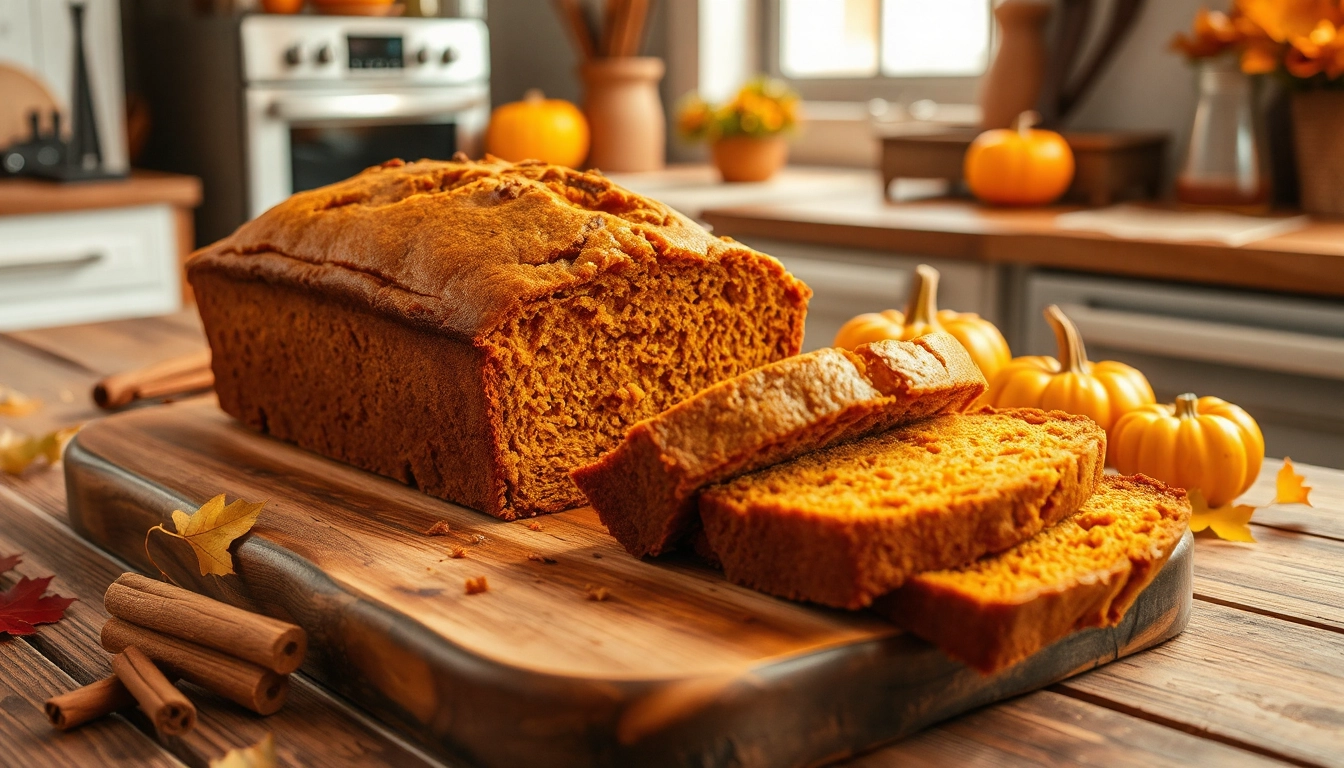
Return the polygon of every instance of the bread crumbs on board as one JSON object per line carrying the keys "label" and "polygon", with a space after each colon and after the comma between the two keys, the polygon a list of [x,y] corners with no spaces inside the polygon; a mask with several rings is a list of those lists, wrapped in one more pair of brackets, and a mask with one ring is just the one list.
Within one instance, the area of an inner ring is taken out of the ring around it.
{"label": "bread crumbs on board", "polygon": [[465,579],[465,593],[468,595],[474,595],[486,592],[489,588],[487,580],[485,576]]}
{"label": "bread crumbs on board", "polygon": [[527,529],[534,531],[540,531],[544,529],[541,524],[535,521],[532,521],[527,524]]}
{"label": "bread crumbs on board", "polygon": [[556,564],[558,560],[538,554],[534,552],[530,552],[526,555],[528,560],[533,561],[540,562],[544,564],[551,565]]}
{"label": "bread crumbs on board", "polygon": [[586,598],[591,601],[595,601],[599,602],[608,600],[610,596],[609,590],[605,587],[590,584],[585,586]]}
{"label": "bread crumbs on board", "polygon": [[443,536],[451,533],[450,525],[446,521],[440,520],[435,522],[427,529],[423,533],[429,536]]}
{"label": "bread crumbs on board", "polygon": [[452,558],[457,559],[461,559],[466,557],[466,553],[465,549],[459,546],[456,546],[451,549],[450,553]]}

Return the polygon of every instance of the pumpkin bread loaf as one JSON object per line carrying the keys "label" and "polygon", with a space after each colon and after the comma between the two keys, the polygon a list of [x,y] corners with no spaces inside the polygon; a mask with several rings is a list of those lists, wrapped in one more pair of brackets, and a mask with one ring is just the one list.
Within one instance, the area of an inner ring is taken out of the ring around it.
{"label": "pumpkin bread loaf", "polygon": [[703,490],[698,504],[708,542],[730,580],[775,595],[849,609],[862,608],[919,572],[967,565],[982,555],[1010,548],[1076,511],[1097,487],[1104,470],[1105,432],[1088,418],[1055,411],[985,409],[976,413],[936,416],[853,442],[836,445]]}
{"label": "pumpkin bread loaf", "polygon": [[213,353],[216,388],[222,408],[252,428],[418,487],[428,493],[508,519],[562,510],[585,502],[567,473],[615,447],[630,427],[716,382],[799,352],[809,290],[772,258],[710,234],[683,215],[594,174],[538,163],[472,162],[460,157],[450,161],[388,162],[337,184],[297,194],[224,239],[194,254],[187,267]]}
{"label": "pumpkin bread loaf", "polygon": [[859,346],[853,353],[831,347],[773,363],[714,385],[629,430],[621,444],[596,462],[570,472],[611,533],[635,556],[656,555],[672,548],[699,524],[695,494],[702,487],[835,443],[936,413],[962,411],[987,388],[984,378],[960,343],[947,333],[934,333],[909,342],[885,341]]}
{"label": "pumpkin bread loaf", "polygon": [[1013,548],[958,569],[933,571],[915,575],[900,589],[875,601],[875,610],[954,657],[987,674],[1017,662],[1080,628],[1115,626],[1169,558],[1187,527],[1191,508],[1184,492],[1142,475],[1126,477],[1106,476],[1097,492],[1073,515]]}

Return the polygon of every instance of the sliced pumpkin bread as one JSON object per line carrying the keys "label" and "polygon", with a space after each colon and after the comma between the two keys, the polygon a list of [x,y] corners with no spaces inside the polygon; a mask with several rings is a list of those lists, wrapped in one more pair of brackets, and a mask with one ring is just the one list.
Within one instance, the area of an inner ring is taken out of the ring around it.
{"label": "sliced pumpkin bread", "polygon": [[967,565],[984,554],[1006,550],[1076,511],[1098,486],[1103,472],[1105,433],[1090,419],[1057,411],[985,409],[977,413],[936,416],[856,441],[839,444],[703,490],[698,504],[708,542],[730,580],[775,595],[849,609],[862,608],[919,572]]}
{"label": "sliced pumpkin bread", "polygon": [[1167,561],[1187,527],[1191,509],[1184,492],[1142,475],[1126,477],[1105,476],[1099,489],[1078,512],[1011,549],[961,568],[926,572],[913,576],[903,587],[875,601],[874,609],[904,628],[942,648],[949,655],[987,674],[1019,661],[1079,628],[1115,626]]}
{"label": "sliced pumpkin bread", "polygon": [[884,341],[862,345],[853,352],[828,348],[769,364],[716,384],[628,430],[621,444],[595,462],[572,470],[571,475],[612,534],[634,556],[656,555],[676,546],[698,524],[695,496],[699,488],[847,439],[886,429],[894,424],[944,412],[961,411],[974,402],[986,387],[984,378],[961,344],[941,331],[908,342]]}

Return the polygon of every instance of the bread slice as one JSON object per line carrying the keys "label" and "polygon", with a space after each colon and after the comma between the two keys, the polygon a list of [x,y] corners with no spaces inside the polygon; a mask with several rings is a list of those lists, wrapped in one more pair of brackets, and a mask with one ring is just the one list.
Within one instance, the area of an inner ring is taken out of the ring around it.
{"label": "bread slice", "polygon": [[729,579],[774,595],[852,609],[866,607],[873,599],[896,588],[917,572],[967,565],[983,554],[1006,550],[1077,510],[1096,488],[1103,474],[1105,432],[1088,418],[1056,411],[984,409],[978,413],[937,416],[854,442],[837,445],[702,491],[699,506],[705,532]]}
{"label": "bread slice", "polygon": [[1019,661],[1079,628],[1115,626],[1167,561],[1187,527],[1191,509],[1184,492],[1142,475],[1127,477],[1105,476],[1099,489],[1077,513],[1011,549],[961,568],[917,574],[898,590],[875,601],[874,609],[904,628],[942,648],[949,655],[987,674]]}
{"label": "bread slice", "polygon": [[964,410],[985,390],[985,379],[958,341],[941,331],[909,342],[884,341],[860,346],[855,352],[827,348],[767,365],[709,387],[654,417],[632,426],[616,449],[570,474],[612,534],[634,556],[657,555],[673,547],[697,525],[695,495],[701,487],[835,443],[935,413]]}

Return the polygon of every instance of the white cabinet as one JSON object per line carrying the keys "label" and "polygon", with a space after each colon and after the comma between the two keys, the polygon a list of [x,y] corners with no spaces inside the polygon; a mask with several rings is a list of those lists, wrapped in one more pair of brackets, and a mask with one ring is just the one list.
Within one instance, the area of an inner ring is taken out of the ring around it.
{"label": "white cabinet", "polygon": [[0,216],[0,331],[155,315],[175,311],[182,306],[174,209],[167,204],[101,210],[6,216]]}
{"label": "white cabinet", "polygon": [[939,308],[978,313],[996,323],[1001,319],[999,271],[994,266],[964,261],[956,261],[752,238],[744,243],[779,259],[791,273],[811,287],[814,293],[809,306],[804,343],[804,351],[830,346],[836,333],[847,320],[860,313],[905,308],[913,269],[920,264],[929,264],[940,271]]}
{"label": "white cabinet", "polygon": [[1046,305],[1059,304],[1083,333],[1091,360],[1114,359],[1133,365],[1146,373],[1160,400],[1168,402],[1183,392],[1222,397],[1245,408],[1257,420],[1265,434],[1268,456],[1284,456],[1319,465],[1344,468],[1344,301],[1280,295],[1037,270],[1029,276],[1020,319],[1026,342],[1022,354],[1056,354],[1054,337],[1040,315]]}

